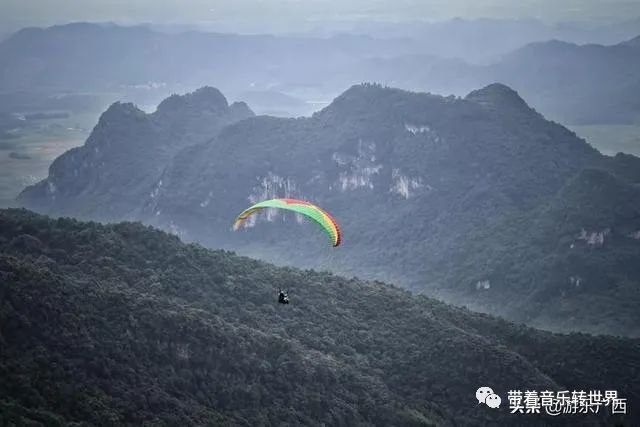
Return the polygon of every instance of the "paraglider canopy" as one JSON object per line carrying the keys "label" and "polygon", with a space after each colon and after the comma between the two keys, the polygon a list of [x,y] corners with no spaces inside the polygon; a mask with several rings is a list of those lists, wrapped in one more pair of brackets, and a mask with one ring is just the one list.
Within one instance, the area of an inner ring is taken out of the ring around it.
{"label": "paraglider canopy", "polygon": [[317,206],[311,203],[302,200],[285,198],[280,199],[272,199],[260,202],[250,207],[241,213],[236,219],[233,227],[235,231],[253,214],[263,209],[270,208],[282,209],[296,212],[305,216],[315,221],[322,227],[329,237],[332,245],[336,247],[342,242],[342,235],[339,227],[337,223],[330,214]]}

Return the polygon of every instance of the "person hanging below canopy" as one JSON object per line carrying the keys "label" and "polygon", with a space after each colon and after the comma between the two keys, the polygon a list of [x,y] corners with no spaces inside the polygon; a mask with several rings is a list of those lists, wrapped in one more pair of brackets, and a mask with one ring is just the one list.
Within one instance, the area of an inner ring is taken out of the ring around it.
{"label": "person hanging below canopy", "polygon": [[279,290],[278,302],[281,304],[289,304],[289,300],[288,293],[281,290]]}

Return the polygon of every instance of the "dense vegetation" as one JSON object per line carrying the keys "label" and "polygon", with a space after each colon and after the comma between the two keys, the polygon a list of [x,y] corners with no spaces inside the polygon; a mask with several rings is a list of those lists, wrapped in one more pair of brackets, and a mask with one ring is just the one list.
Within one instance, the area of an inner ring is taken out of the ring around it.
{"label": "dense vegetation", "polygon": [[[133,223],[102,225],[67,219],[51,219],[22,210],[2,210],[0,218],[0,424],[5,425],[254,425],[529,425],[578,423],[582,425],[610,425],[606,414],[565,417],[510,415],[505,406],[496,411],[476,404],[473,396],[478,385],[489,384],[504,397],[509,389],[615,389],[629,399],[631,414],[617,421],[630,426],[640,421],[635,403],[640,399],[640,344],[639,340],[545,333],[453,307],[377,282],[368,282],[312,271],[280,268],[229,253],[183,244],[176,237]],[[282,286],[291,289],[292,305],[277,306],[275,288]]]}
{"label": "dense vegetation", "polygon": [[[508,317],[521,319],[536,326],[552,329],[573,329],[593,332],[640,336],[640,326],[636,308],[640,302],[640,265],[637,261],[640,235],[640,190],[603,170],[586,169],[568,182],[557,195],[526,214],[507,215],[503,220],[492,226],[475,230],[468,235],[459,258],[465,261],[446,260],[434,269],[456,283],[466,284],[467,292],[476,299],[470,305],[484,310],[503,313]],[[495,292],[504,296],[500,299],[494,298]],[[483,290],[483,282],[491,287]]]}

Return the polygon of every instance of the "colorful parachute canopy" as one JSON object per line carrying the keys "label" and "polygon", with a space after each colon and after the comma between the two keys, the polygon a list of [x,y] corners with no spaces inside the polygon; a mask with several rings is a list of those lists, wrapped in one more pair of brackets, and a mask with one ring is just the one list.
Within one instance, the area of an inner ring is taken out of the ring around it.
{"label": "colorful parachute canopy", "polygon": [[337,223],[330,214],[317,206],[302,200],[282,198],[284,199],[273,199],[260,202],[250,207],[241,213],[236,219],[233,227],[236,231],[246,220],[246,219],[256,212],[266,208],[276,208],[294,211],[314,220],[322,227],[329,236],[332,244],[335,247],[341,243],[342,237],[340,229]]}

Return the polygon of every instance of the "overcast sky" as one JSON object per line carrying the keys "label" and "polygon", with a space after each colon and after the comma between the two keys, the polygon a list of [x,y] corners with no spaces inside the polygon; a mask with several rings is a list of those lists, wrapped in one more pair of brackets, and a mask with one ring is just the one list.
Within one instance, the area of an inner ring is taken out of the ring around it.
{"label": "overcast sky", "polygon": [[607,22],[640,17],[640,0],[0,0],[0,24],[6,30],[26,26],[43,26],[78,21],[114,22],[128,24],[142,23],[169,24],[189,24],[217,26],[226,30],[235,28],[238,32],[255,31],[303,31],[324,21],[347,21],[364,20],[387,21],[418,20],[436,21],[459,17],[472,19],[480,17],[503,18],[534,18],[549,22],[570,21],[586,21]]}

